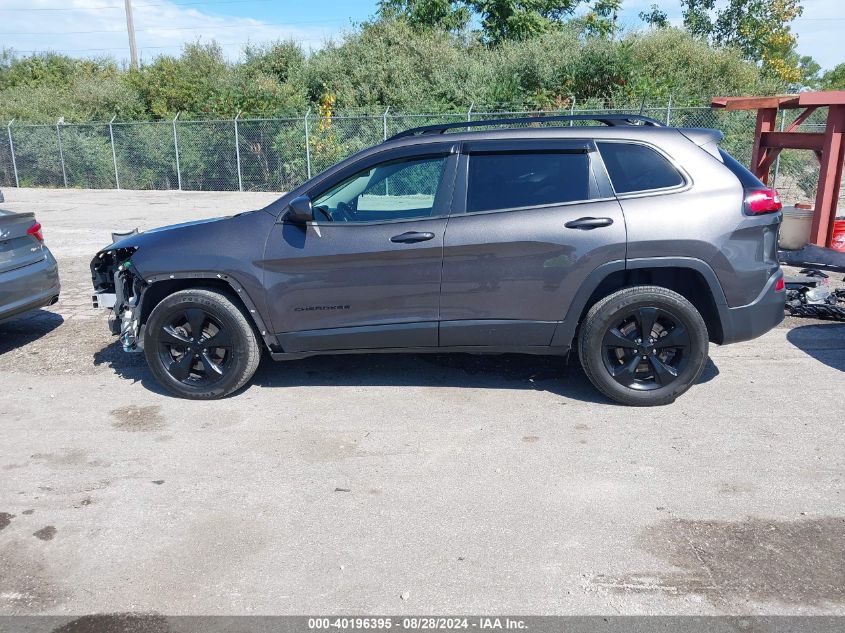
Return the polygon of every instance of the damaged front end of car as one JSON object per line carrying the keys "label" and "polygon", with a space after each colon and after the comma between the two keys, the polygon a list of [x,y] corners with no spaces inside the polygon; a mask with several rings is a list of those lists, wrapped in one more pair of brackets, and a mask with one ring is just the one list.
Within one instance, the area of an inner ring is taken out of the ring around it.
{"label": "damaged front end of car", "polygon": [[113,310],[108,322],[112,334],[118,335],[124,351],[129,352],[142,351],[141,320],[141,308],[144,293],[148,286],[143,277],[137,270],[131,259],[138,247],[119,247],[100,251],[91,262],[91,270],[94,293],[92,299],[94,307]]}

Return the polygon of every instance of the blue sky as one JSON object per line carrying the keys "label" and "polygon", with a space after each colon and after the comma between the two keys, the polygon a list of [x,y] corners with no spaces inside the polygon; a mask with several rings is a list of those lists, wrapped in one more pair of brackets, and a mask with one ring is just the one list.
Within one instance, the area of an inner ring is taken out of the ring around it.
{"label": "blue sky", "polygon": [[[365,20],[375,12],[377,4],[376,0],[304,0],[300,2],[281,0],[251,0],[237,3],[233,2],[217,5],[205,5],[209,11],[230,16],[247,16],[272,22],[344,22]],[[187,2],[191,0],[175,0],[179,2]]]}
{"label": "blue sky", "polygon": [[[185,41],[214,39],[221,43],[229,58],[237,58],[243,44],[293,38],[312,50],[319,48],[329,39],[337,39],[355,23],[365,20],[375,12],[376,0],[133,0],[137,41],[142,59],[149,60],[160,54],[177,52]],[[128,57],[123,0],[0,0],[0,46],[13,48],[22,52],[55,50],[78,56],[109,55],[123,61]],[[825,69],[845,61],[845,50],[839,44],[845,31],[845,0],[804,0],[804,15],[793,24],[799,39],[799,53],[812,55]],[[619,22],[627,29],[642,28],[637,14],[656,0],[625,0]],[[681,13],[679,0],[658,2],[674,23],[680,23]]]}

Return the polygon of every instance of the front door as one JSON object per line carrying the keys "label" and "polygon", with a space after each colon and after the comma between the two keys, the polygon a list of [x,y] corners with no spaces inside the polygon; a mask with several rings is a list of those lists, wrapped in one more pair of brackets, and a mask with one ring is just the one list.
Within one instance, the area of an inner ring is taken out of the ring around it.
{"label": "front door", "polygon": [[265,278],[272,324],[285,352],[436,346],[443,242],[457,160],[451,145],[436,145],[412,156],[369,158],[340,171],[338,176],[308,192],[314,207],[314,221],[303,226],[284,219],[273,228],[265,252]]}
{"label": "front door", "polygon": [[479,141],[464,144],[455,194],[454,209],[445,237],[441,305],[440,346],[549,346],[558,323],[564,319],[572,299],[592,270],[609,261],[624,262],[626,254],[626,229],[623,214],[608,185],[606,175],[594,168],[595,145],[590,141],[570,139],[535,139],[504,141]]}

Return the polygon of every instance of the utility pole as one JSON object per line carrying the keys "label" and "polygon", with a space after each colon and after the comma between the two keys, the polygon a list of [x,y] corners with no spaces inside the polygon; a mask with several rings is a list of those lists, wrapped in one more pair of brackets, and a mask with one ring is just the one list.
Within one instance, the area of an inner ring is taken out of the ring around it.
{"label": "utility pole", "polygon": [[131,0],[125,0],[125,9],[130,51],[130,60],[132,68],[138,68],[137,50]]}

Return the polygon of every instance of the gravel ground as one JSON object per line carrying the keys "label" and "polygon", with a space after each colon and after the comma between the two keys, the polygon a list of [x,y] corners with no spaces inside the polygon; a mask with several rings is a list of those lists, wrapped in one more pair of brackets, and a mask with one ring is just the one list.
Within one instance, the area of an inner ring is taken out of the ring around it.
{"label": "gravel ground", "polygon": [[189,402],[169,397],[156,386],[141,357],[120,352],[101,315],[90,309],[88,261],[112,231],[154,226],[259,207],[275,197],[271,194],[10,190],[6,208],[36,211],[61,268],[63,293],[57,306],[0,326],[0,614],[164,613],[169,614],[233,614],[509,612],[519,614],[845,614],[845,443],[837,397],[845,386],[845,325],[792,319],[756,341],[714,349],[701,383],[673,405],[646,410],[617,407],[597,395],[579,369],[554,358],[445,356],[337,356],[286,363],[263,362],[251,387],[220,402]]}

